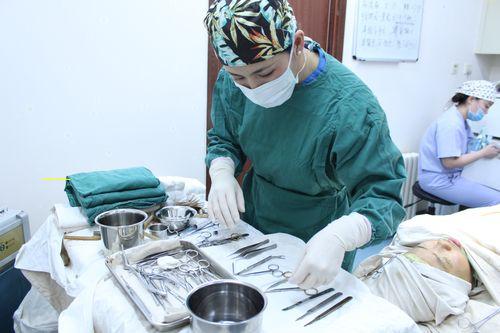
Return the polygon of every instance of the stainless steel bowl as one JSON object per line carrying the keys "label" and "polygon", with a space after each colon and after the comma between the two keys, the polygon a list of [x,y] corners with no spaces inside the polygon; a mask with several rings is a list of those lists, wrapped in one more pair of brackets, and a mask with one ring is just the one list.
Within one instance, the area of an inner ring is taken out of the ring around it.
{"label": "stainless steel bowl", "polygon": [[258,288],[250,284],[234,280],[219,280],[202,285],[191,291],[186,300],[186,306],[191,315],[191,327],[194,332],[206,333],[217,332],[245,333],[250,332],[260,332],[262,327],[263,314],[267,304],[267,298]]}
{"label": "stainless steel bowl", "polygon": [[150,224],[147,229],[150,234],[159,238],[164,239],[167,235],[167,231],[168,227],[166,225],[159,223],[152,223],[154,224]]}
{"label": "stainless steel bowl", "polygon": [[144,237],[144,223],[148,216],[146,213],[140,210],[132,209],[115,209],[99,214],[95,219],[95,223],[100,226],[101,237],[105,247],[108,249],[109,253],[114,253],[118,251],[123,247],[125,249],[131,248],[141,244]]}
{"label": "stainless steel bowl", "polygon": [[190,219],[197,214],[196,210],[186,206],[166,206],[156,212],[156,216],[159,221],[163,224],[167,226],[170,233],[178,232],[185,229],[188,225]]}

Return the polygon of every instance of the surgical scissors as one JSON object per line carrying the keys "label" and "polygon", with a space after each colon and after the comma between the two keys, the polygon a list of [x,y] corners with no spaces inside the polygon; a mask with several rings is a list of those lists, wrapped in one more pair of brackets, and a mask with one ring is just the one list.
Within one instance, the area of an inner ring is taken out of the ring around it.
{"label": "surgical scissors", "polygon": [[283,255],[279,255],[273,256],[271,255],[255,263],[250,265],[237,273],[235,274],[238,275],[243,275],[243,273],[245,273],[273,259],[285,259],[285,256]]}
{"label": "surgical scissors", "polygon": [[241,276],[248,276],[261,275],[269,273],[271,273],[273,276],[278,277],[282,276],[284,272],[279,270],[280,266],[276,264],[271,264],[266,267],[269,269],[262,271],[253,272],[242,274],[238,274]]}
{"label": "surgical scissors", "polygon": [[315,288],[303,289],[299,287],[285,287],[287,288],[283,288],[269,289],[264,292],[267,293],[283,292],[292,291],[302,291],[308,296],[312,296],[317,295],[319,291]]}
{"label": "surgical scissors", "polygon": [[[286,272],[281,272],[281,277],[283,277],[283,279],[281,279],[278,281],[274,283],[267,288],[266,292],[271,289],[287,282],[288,280],[293,274],[291,271],[284,271]],[[272,275],[275,276],[277,275]]]}
{"label": "surgical scissors", "polygon": [[315,295],[310,296],[293,304],[282,309],[282,311],[287,311],[294,308],[298,306],[314,300],[315,299],[322,296],[334,291],[336,289],[332,288],[327,288],[329,289],[323,290],[324,291],[318,293]]}
{"label": "surgical scissors", "polygon": [[272,289],[282,284],[286,283],[293,274],[291,271],[286,271],[284,272],[275,270],[275,272],[279,272],[282,274],[278,275],[276,275],[273,271],[273,276],[279,277],[278,276],[284,277],[283,278],[272,284],[266,289],[265,293],[285,292],[288,291],[303,291],[306,295],[310,296],[318,294],[318,289],[314,288],[306,289],[302,289],[298,287],[291,287]]}

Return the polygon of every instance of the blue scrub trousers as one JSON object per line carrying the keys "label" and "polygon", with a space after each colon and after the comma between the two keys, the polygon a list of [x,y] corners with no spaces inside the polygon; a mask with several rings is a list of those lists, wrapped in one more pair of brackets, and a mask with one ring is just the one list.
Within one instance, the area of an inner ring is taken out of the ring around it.
{"label": "blue scrub trousers", "polygon": [[422,189],[429,193],[447,201],[471,208],[491,206],[500,204],[500,191],[488,187],[461,177],[461,173],[443,174],[428,172],[422,172],[419,176],[419,183]]}

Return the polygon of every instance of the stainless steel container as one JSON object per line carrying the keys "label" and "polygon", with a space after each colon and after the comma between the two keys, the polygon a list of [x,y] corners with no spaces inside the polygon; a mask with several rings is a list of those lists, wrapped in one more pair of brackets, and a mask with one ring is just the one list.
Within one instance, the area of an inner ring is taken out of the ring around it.
{"label": "stainless steel container", "polygon": [[258,288],[250,284],[234,280],[219,280],[202,285],[190,292],[186,300],[186,306],[191,315],[191,329],[196,333],[228,332],[235,333],[260,332],[262,327],[263,314],[267,304],[267,298]]}
{"label": "stainless steel container", "polygon": [[160,223],[152,223],[154,224],[150,224],[147,229],[150,234],[159,238],[162,239],[166,238],[167,234],[167,229],[169,228],[165,225]]}
{"label": "stainless steel container", "polygon": [[101,237],[106,249],[108,249],[111,254],[121,250],[122,246],[125,249],[131,248],[141,244],[144,237],[144,223],[148,216],[146,213],[140,210],[132,209],[115,209],[99,214],[95,219],[95,223],[100,226]]}
{"label": "stainless steel container", "polygon": [[188,225],[190,219],[198,213],[192,208],[185,206],[166,206],[156,212],[156,217],[160,222],[168,227],[168,232],[175,233],[184,230]]}

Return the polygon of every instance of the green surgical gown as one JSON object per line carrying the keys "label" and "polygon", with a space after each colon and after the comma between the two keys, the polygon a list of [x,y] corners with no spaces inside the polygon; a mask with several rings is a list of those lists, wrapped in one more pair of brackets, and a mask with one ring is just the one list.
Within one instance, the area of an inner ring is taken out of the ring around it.
{"label": "green surgical gown", "polygon": [[[211,113],[213,127],[208,133],[209,142],[206,162],[209,167],[212,160],[219,157],[230,157],[235,163],[237,177],[247,159],[251,160],[252,167],[245,177],[243,184],[246,211],[241,218],[264,233],[284,232],[298,237],[306,241],[332,221],[352,212],[357,212],[368,218],[372,226],[372,238],[366,246],[381,241],[394,234],[405,213],[402,206],[400,193],[405,177],[405,171],[401,153],[391,140],[385,115],[377,100],[367,86],[353,73],[331,56],[327,54],[325,70],[309,85],[297,84],[291,98],[280,106],[266,109],[253,103],[235,86],[229,73],[221,69],[214,89]],[[348,270],[352,269],[355,251],[346,253],[342,267]]]}

